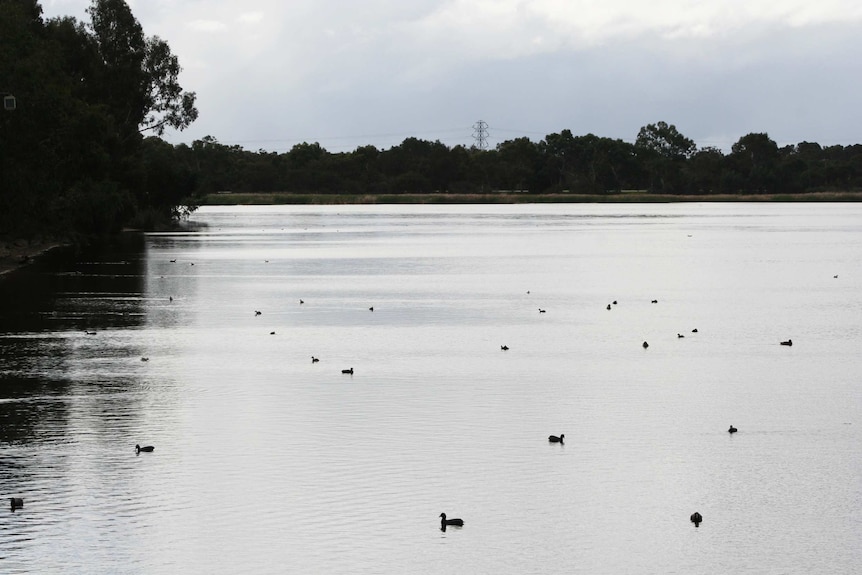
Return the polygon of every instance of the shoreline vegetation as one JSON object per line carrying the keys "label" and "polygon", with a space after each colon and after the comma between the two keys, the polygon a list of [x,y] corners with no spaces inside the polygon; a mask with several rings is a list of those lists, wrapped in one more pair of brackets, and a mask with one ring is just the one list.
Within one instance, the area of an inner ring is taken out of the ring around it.
{"label": "shoreline vegetation", "polygon": [[664,194],[638,190],[632,191],[611,192],[604,194],[586,194],[562,192],[550,193],[538,193],[499,191],[483,193],[452,193],[446,192],[383,194],[346,194],[278,192],[255,193],[243,192],[222,192],[205,195],[200,202],[201,206],[256,205],[344,205],[353,204],[362,205],[385,204],[516,204],[539,203],[674,203],[699,202],[862,202],[862,191],[829,191],[786,193],[702,194]]}
{"label": "shoreline vegetation", "polygon": [[[821,192],[758,194],[719,194],[697,195],[660,194],[643,191],[626,191],[603,194],[551,193],[540,194],[500,191],[484,193],[445,193],[361,194],[293,193],[283,192],[261,193],[224,192],[206,195],[200,202],[200,206],[263,205],[359,205],[392,204],[434,205],[447,204],[518,204],[541,203],[630,203],[743,202],[798,202],[802,203],[845,202],[862,202],[862,192]],[[0,243],[0,278],[8,277],[9,273],[27,266],[50,252],[72,244],[53,239],[9,240]]]}

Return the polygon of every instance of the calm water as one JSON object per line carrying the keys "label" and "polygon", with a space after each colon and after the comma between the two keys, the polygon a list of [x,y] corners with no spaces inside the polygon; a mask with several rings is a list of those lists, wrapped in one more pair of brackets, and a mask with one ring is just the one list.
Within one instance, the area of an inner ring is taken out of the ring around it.
{"label": "calm water", "polygon": [[[103,252],[46,262],[0,285],[0,495],[24,497],[25,508],[0,512],[0,573],[238,573],[436,573],[735,574],[857,573],[862,562],[862,205],[684,204],[642,205],[241,207],[200,209],[188,233],[150,234]],[[465,519],[465,527],[440,530],[439,513]],[[135,454],[136,443],[156,445],[154,453]],[[566,434],[565,445],[547,443],[548,434]],[[698,529],[687,518],[696,510],[705,518]]]}

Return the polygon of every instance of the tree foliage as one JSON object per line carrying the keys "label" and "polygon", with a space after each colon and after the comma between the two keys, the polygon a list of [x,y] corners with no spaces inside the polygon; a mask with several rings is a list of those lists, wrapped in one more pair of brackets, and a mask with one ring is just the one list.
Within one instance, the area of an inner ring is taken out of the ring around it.
{"label": "tree foliage", "polygon": [[[68,17],[43,20],[41,5],[33,0],[0,0],[0,34],[4,48],[0,53],[0,91],[14,94],[18,103],[17,110],[0,114],[0,231],[16,236],[40,234],[86,236],[114,232],[142,211],[159,212],[164,218],[176,213],[191,188],[185,175],[172,181],[165,174],[181,172],[153,162],[151,145],[145,142],[144,133],[162,134],[166,128],[183,129],[196,119],[195,94],[183,91],[178,81],[180,65],[165,41],[147,37],[124,0],[93,0],[88,10],[89,24]],[[162,182],[169,186],[156,195],[147,189],[147,170],[159,169]],[[169,164],[176,158],[170,145]]]}

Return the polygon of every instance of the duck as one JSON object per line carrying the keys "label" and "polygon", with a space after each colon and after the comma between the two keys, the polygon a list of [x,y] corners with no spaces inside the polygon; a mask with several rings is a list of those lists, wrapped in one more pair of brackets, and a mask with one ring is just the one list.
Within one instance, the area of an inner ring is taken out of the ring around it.
{"label": "duck", "polygon": [[648,342],[644,341],[642,345],[643,348],[645,349],[649,347],[649,346]]}
{"label": "duck", "polygon": [[546,310],[539,308],[539,313],[546,313]]}
{"label": "duck", "polygon": [[23,508],[23,499],[19,497],[10,497],[10,503],[11,511],[15,511],[16,509]]}
{"label": "duck", "polygon": [[313,363],[319,362],[319,358],[317,358],[313,356],[311,356],[312,362]]}
{"label": "duck", "polygon": [[611,303],[614,305],[617,305],[618,304],[617,300],[615,300]]}
{"label": "duck", "polygon": [[369,306],[369,311],[373,312],[374,311],[374,307],[372,305],[370,308]]}
{"label": "duck", "polygon": [[550,435],[548,438],[549,442],[554,443],[564,443],[564,434],[561,434],[559,437],[554,435]]}
{"label": "duck", "polygon": [[149,357],[144,356],[143,358],[142,356],[140,360],[143,362],[145,362],[149,361]]}
{"label": "duck", "polygon": [[791,339],[788,339],[788,340],[780,342],[780,345],[788,346],[792,346],[793,344]]}
{"label": "duck", "polygon": [[611,310],[612,308],[611,304],[608,304],[606,308],[607,310]]}
{"label": "duck", "polygon": [[441,527],[450,526],[464,526],[464,521],[459,518],[447,519],[446,513],[440,513],[441,523]]}
{"label": "duck", "polygon": [[739,430],[732,425],[729,426],[728,432],[732,434],[737,432]]}
{"label": "duck", "polygon": [[304,300],[300,299],[299,302],[300,304],[304,304]]}
{"label": "duck", "polygon": [[677,334],[678,338],[684,338],[685,336],[679,333]]}
{"label": "duck", "polygon": [[698,329],[697,328],[693,328],[695,329],[692,329],[692,333],[698,333]]}
{"label": "duck", "polygon": [[140,445],[136,444],[135,449],[138,454],[141,452],[153,452],[154,450],[154,446],[147,446],[141,447]]}
{"label": "duck", "polygon": [[655,304],[658,303],[658,300],[654,299],[650,301],[652,302],[651,303]]}
{"label": "duck", "polygon": [[258,310],[255,310],[255,316],[258,316],[262,314],[262,312]]}
{"label": "duck", "polygon": [[690,521],[694,523],[696,527],[700,525],[698,524],[703,521],[703,517],[702,516],[699,512],[694,512],[690,517]]}
{"label": "duck", "polygon": [[348,369],[343,369],[342,372],[344,374],[351,374],[351,376],[354,372],[352,367]]}
{"label": "duck", "polygon": [[509,348],[507,345],[506,345],[501,345],[501,350],[505,351],[510,349]]}

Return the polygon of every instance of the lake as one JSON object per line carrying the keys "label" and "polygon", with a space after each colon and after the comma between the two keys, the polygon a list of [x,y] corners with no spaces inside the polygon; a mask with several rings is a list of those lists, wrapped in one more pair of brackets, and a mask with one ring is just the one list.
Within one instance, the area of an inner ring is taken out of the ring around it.
{"label": "lake", "polygon": [[[326,573],[411,574],[451,572],[508,574],[733,573],[738,574],[857,573],[862,562],[862,417],[862,205],[856,204],[623,204],[202,207],[182,232],[131,236],[114,246],[74,256],[56,255],[0,282],[0,496],[24,498],[24,508],[0,512],[0,572],[12,574]],[[441,512],[466,524],[441,530]],[[135,444],[156,446],[154,452],[136,454]],[[688,519],[697,510],[704,518],[697,528]],[[566,436],[562,444],[547,441],[550,434]]]}

